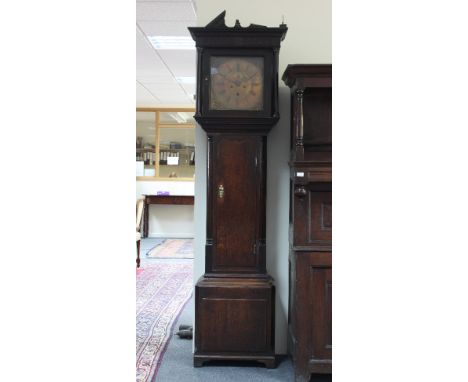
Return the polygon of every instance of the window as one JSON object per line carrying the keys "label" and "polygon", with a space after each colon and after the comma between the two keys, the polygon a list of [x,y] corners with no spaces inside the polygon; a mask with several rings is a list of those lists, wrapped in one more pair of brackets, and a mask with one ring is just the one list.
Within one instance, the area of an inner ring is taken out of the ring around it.
{"label": "window", "polygon": [[190,180],[194,178],[195,162],[195,122],[193,118],[194,109],[180,108],[149,109],[137,108],[136,117],[136,172],[137,180],[154,180],[158,179],[171,180]]}

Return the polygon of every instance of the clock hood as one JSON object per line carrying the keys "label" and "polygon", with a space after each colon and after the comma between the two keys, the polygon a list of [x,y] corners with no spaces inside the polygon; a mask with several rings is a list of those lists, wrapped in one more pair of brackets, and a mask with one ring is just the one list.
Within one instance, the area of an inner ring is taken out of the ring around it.
{"label": "clock hood", "polygon": [[241,27],[238,19],[234,27],[228,27],[225,23],[225,18],[226,10],[220,14],[204,27],[189,27],[188,29],[192,37],[195,41],[197,47],[204,48],[218,48],[225,47],[227,43],[233,48],[237,47],[242,48],[274,47],[279,48],[281,41],[285,38],[288,27],[283,23],[277,27],[268,27],[251,23],[248,27]]}

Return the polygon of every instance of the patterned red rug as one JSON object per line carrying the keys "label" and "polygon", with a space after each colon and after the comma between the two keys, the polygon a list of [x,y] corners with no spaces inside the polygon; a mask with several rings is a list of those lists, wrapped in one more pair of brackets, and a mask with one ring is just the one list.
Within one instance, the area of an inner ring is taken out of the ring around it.
{"label": "patterned red rug", "polygon": [[146,264],[137,272],[136,289],[136,382],[148,382],[152,380],[157,372],[171,336],[175,324],[180,313],[192,294],[193,284],[192,264],[181,263]]}
{"label": "patterned red rug", "polygon": [[149,258],[186,258],[194,258],[193,239],[164,239],[164,241],[160,243],[153,248],[145,255]]}

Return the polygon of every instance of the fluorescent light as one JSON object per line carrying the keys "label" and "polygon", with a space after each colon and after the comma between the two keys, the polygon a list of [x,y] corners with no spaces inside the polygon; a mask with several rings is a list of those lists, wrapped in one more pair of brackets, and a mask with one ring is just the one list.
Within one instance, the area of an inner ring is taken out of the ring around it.
{"label": "fluorescent light", "polygon": [[195,43],[191,37],[183,36],[148,36],[149,41],[150,41],[155,49],[163,50],[174,49],[178,50],[195,49]]}
{"label": "fluorescent light", "polygon": [[177,82],[181,83],[182,84],[195,84],[196,82],[196,78],[194,77],[176,77]]}
{"label": "fluorescent light", "polygon": [[179,123],[187,123],[187,119],[185,115],[183,113],[177,112],[175,113],[169,113],[170,116]]}
{"label": "fluorescent light", "polygon": [[179,116],[183,121],[182,123],[187,123],[187,117],[185,113],[177,112],[177,113]]}

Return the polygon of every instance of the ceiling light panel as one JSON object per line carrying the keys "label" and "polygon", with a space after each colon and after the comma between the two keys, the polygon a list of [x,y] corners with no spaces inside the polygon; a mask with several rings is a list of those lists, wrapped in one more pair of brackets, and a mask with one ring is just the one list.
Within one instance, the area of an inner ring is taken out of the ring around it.
{"label": "ceiling light panel", "polygon": [[183,124],[187,123],[187,119],[184,114],[174,112],[176,113],[169,113],[169,114],[177,123],[181,123]]}
{"label": "ceiling light panel", "polygon": [[149,40],[155,49],[162,50],[195,50],[195,41],[191,37],[187,36],[148,36]]}
{"label": "ceiling light panel", "polygon": [[137,0],[136,7],[137,30],[140,34],[137,38],[137,58],[136,77],[142,89],[137,90],[137,105],[147,106],[194,105],[193,96],[195,89],[196,54],[195,44],[191,38],[187,29],[188,26],[195,26],[197,22],[194,2],[187,0]]}
{"label": "ceiling light panel", "polygon": [[180,83],[181,84],[195,84],[196,82],[196,78],[193,76],[189,76],[191,77],[176,77],[176,81]]}
{"label": "ceiling light panel", "polygon": [[142,31],[148,36],[191,36],[187,28],[187,27],[196,25],[196,21],[139,21],[138,24]]}
{"label": "ceiling light panel", "polygon": [[159,75],[163,75],[170,76],[170,73],[167,68],[164,64],[161,59],[148,42],[145,36],[143,36],[137,27],[136,34],[136,66],[137,74],[141,76],[150,75],[157,73]]}

